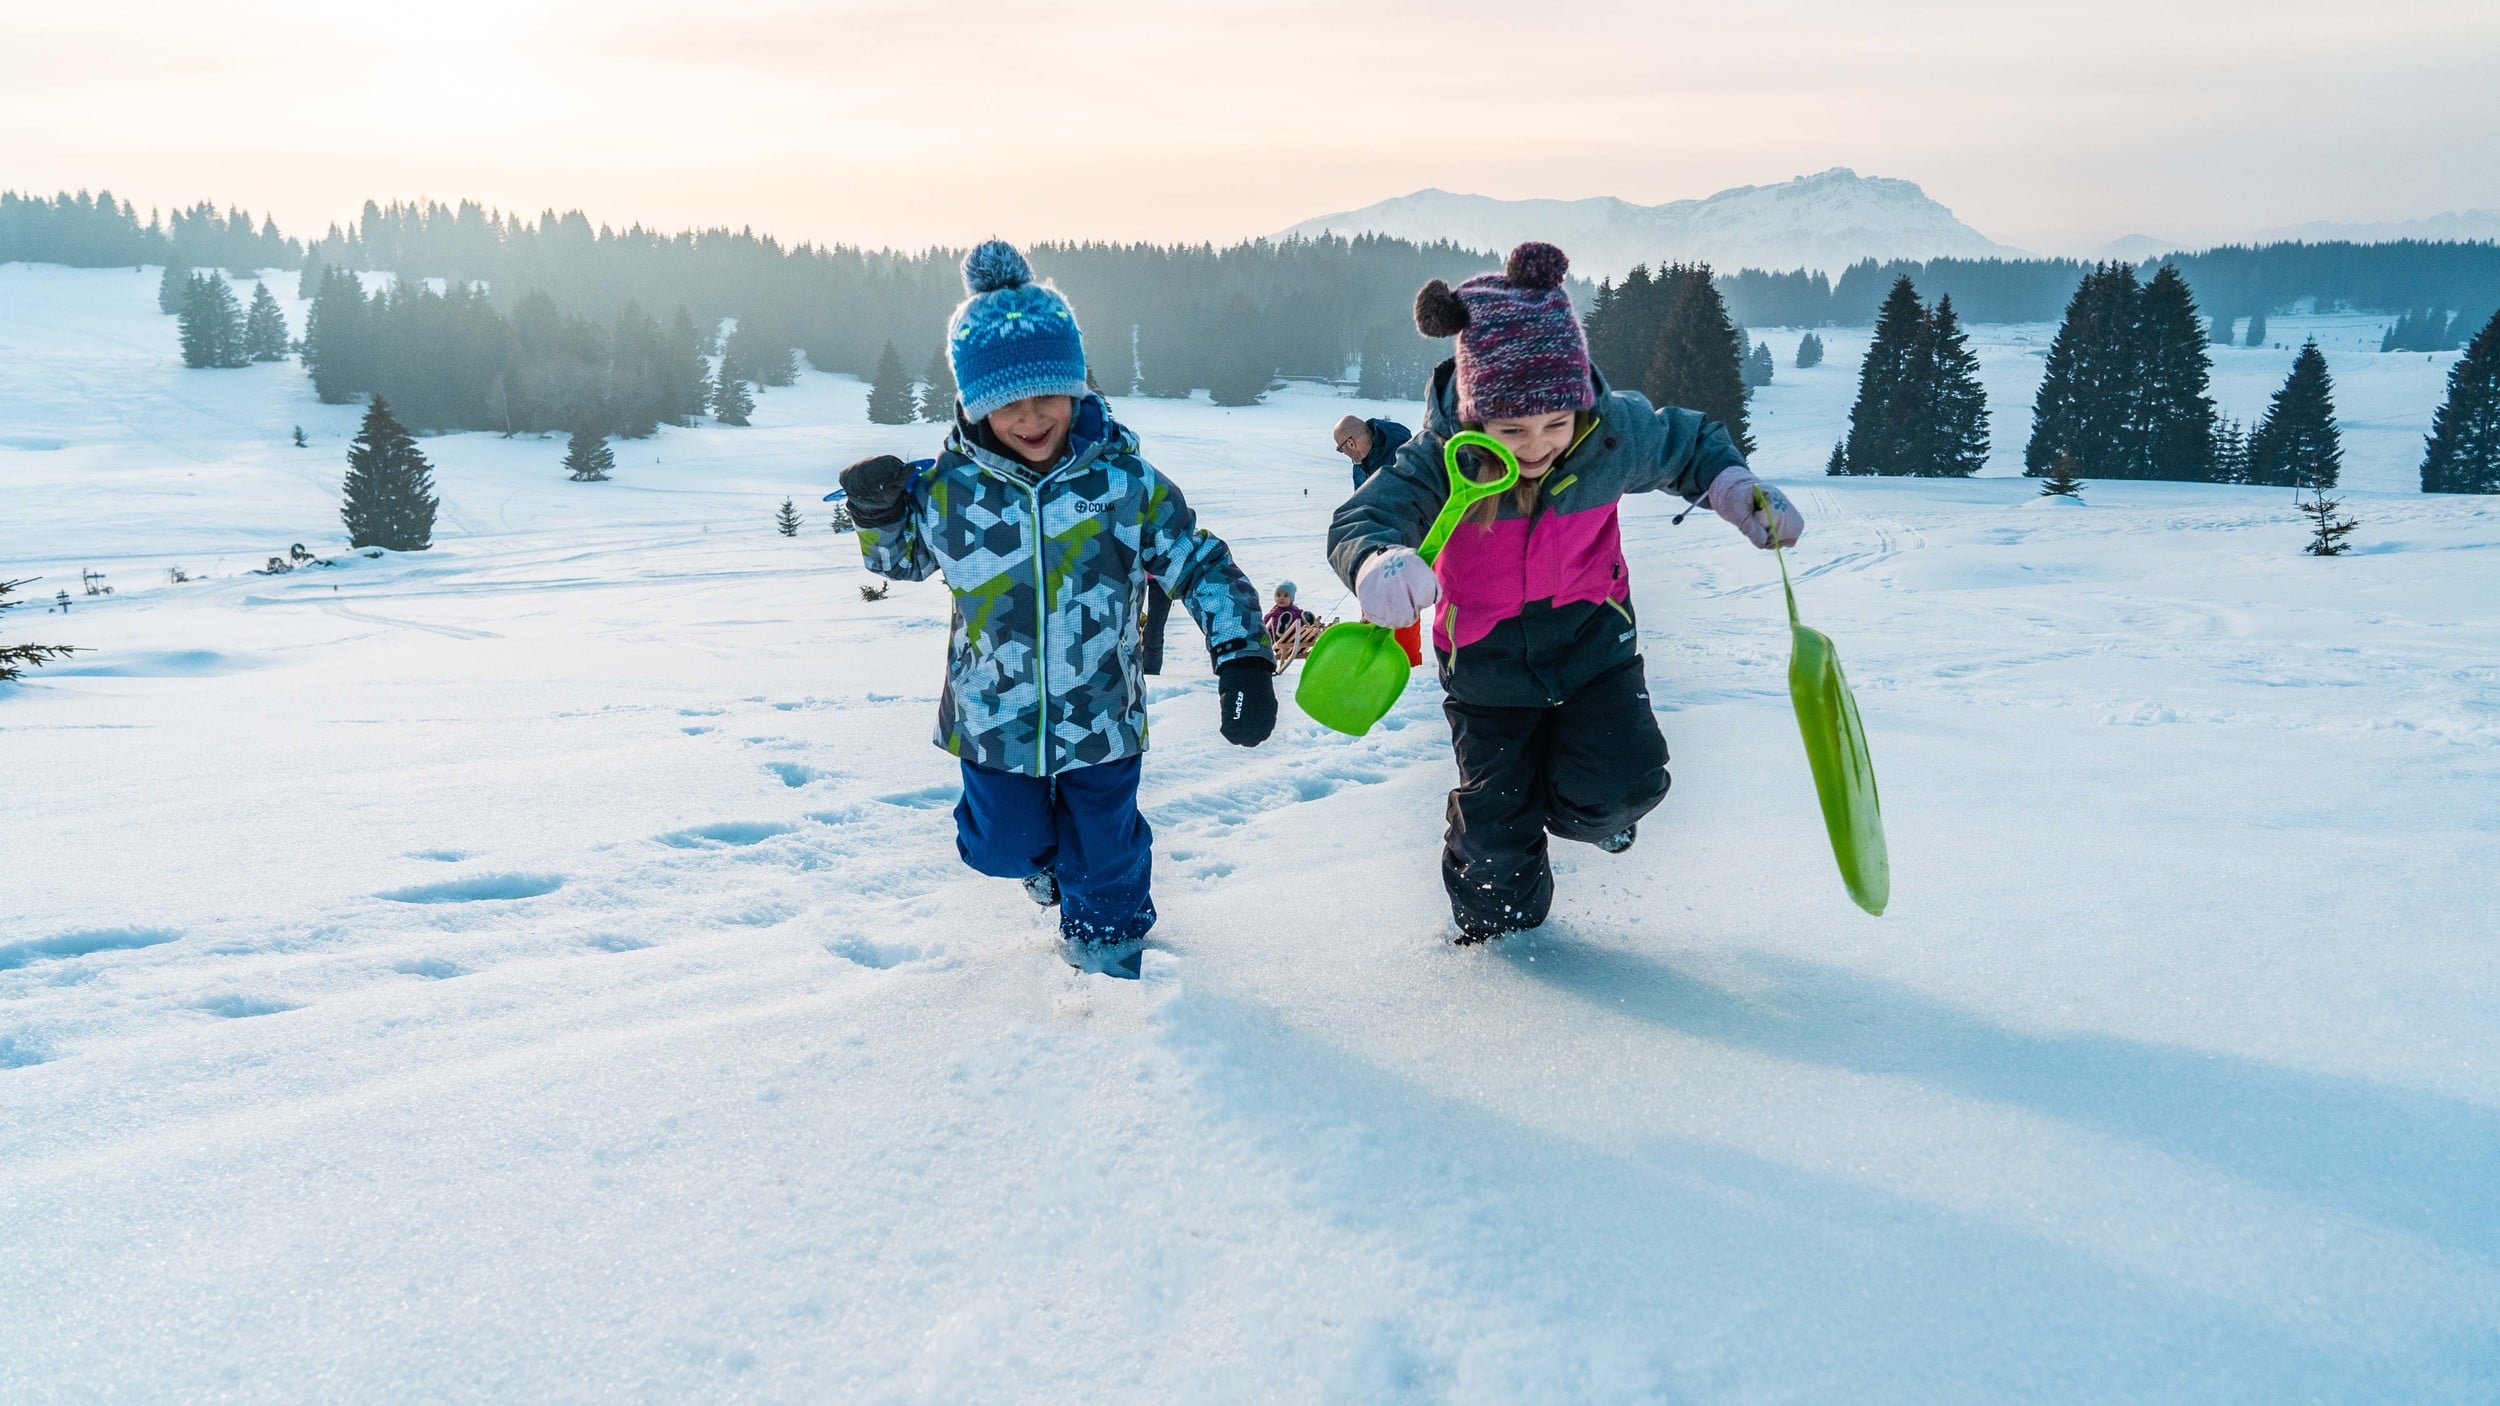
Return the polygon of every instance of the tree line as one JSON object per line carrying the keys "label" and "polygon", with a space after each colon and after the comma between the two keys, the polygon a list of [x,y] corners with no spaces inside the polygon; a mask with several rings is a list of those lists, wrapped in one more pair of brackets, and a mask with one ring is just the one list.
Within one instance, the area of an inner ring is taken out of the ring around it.
{"label": "tree line", "polygon": [[[2500,310],[2500,244],[2399,241],[2387,243],[2282,243],[2170,254],[2137,269],[2147,280],[2166,268],[2176,270],[2202,305],[2230,323],[2310,302],[2319,307],[2397,314],[2429,309],[2455,317],[2468,330]],[[1876,321],[1891,287],[1905,276],[1934,296],[1952,296],[1963,319],[1985,323],[2038,322],[2056,318],[2076,283],[2095,266],[2075,259],[1939,259],[1859,262],[1833,280],[1819,271],[1742,269],[1719,280],[1732,316],[1749,326],[1868,326]]]}
{"label": "tree line", "polygon": [[116,199],[110,192],[61,194],[50,199],[0,190],[0,262],[40,262],[76,267],[112,267],[163,264],[223,270],[246,276],[264,268],[298,268],[304,255],[302,243],[282,235],[271,218],[255,224],[248,211],[231,208],[222,213],[207,201],[162,215],[152,210],[144,226],[131,202]]}

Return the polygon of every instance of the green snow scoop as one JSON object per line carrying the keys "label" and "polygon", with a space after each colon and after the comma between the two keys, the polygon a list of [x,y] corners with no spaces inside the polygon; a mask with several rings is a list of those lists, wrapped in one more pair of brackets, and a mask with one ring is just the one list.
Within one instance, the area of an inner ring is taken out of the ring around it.
{"label": "green snow scoop", "polygon": [[[1882,826],[1877,783],[1859,714],[1831,639],[1799,622],[1795,596],[1774,532],[1774,550],[1780,566],[1792,635],[1792,658],[1788,675],[1792,700],[1836,861],[1851,898],[1868,914],[1880,917],[1888,904],[1890,888],[1888,852]],[[1769,518],[1768,504],[1757,488],[1753,507]]]}
{"label": "green snow scoop", "polygon": [[[1322,633],[1308,653],[1294,698],[1308,716],[1339,732],[1360,738],[1392,708],[1409,680],[1412,666],[1390,628],[1357,620],[1335,624]],[[1446,440],[1443,455],[1451,493],[1417,552],[1428,565],[1435,561],[1467,511],[1477,502],[1511,489],[1519,479],[1518,460],[1500,441],[1476,431],[1462,431]],[[1481,482],[1470,479],[1461,467],[1461,450],[1472,447],[1488,451],[1504,466],[1501,475]]]}

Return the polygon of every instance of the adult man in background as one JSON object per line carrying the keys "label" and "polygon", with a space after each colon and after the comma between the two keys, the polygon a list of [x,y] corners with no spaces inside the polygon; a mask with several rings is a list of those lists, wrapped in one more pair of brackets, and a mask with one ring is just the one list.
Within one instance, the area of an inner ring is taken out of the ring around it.
{"label": "adult man in background", "polygon": [[1374,473],[1388,464],[1398,449],[1411,438],[1411,431],[1404,425],[1389,419],[1366,419],[1349,414],[1339,421],[1334,432],[1335,448],[1353,462],[1353,484],[1357,489]]}
{"label": "adult man in background", "polygon": [[[1353,486],[1359,489],[1370,476],[1389,464],[1399,449],[1412,438],[1410,429],[1396,421],[1378,418],[1368,419],[1348,414],[1336,424],[1333,437],[1337,450],[1353,462]],[[1394,631],[1395,637],[1404,650],[1411,665],[1422,664],[1420,620]]]}

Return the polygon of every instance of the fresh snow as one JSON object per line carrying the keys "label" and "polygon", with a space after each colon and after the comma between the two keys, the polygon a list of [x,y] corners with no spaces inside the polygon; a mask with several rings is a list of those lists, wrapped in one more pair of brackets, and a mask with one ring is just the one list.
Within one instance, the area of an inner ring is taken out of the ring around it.
{"label": "fresh snow", "polygon": [[[2357,554],[2319,562],[2282,491],[2091,482],[2083,505],[2041,504],[2030,481],[1825,481],[1818,473],[1853,386],[1861,333],[1762,393],[1763,463],[1812,524],[1791,562],[1804,615],[1840,643],[1880,766],[1897,877],[1887,917],[1858,914],[1834,875],[1787,701],[1777,572],[1710,515],[1637,500],[1623,514],[1645,649],[1677,784],[1627,856],[1564,845],[1555,922],[1496,948],[1452,949],[1435,867],[1449,747],[1428,676],[1370,738],[1337,738],[1291,707],[1266,747],[1226,747],[1193,629],[1178,620],[1145,776],[1164,918],[1140,984],[1075,976],[1017,885],[970,875],[952,854],[953,763],[928,743],[948,606],[934,583],[862,602],[856,549],[815,501],[853,457],[930,448],[929,429],[868,426],[857,382],[813,374],[759,397],[755,428],[674,430],[619,446],[616,482],[566,483],[559,439],[429,438],[445,508],[432,552],[368,559],[338,552],[336,489],[357,409],[317,405],[297,366],[183,372],[148,274],[0,266],[0,571],[74,593],[70,615],[11,612],[0,632],[90,649],[0,695],[0,1398],[12,1401],[2487,1401],[2500,1374],[2500,619],[2500,500],[2426,498],[2403,489],[2446,362],[2329,347],[2353,432]],[[1263,588],[1290,575],[1315,609],[1343,611],[1320,545],[1346,478],[1326,431],[1341,412],[1413,413],[1296,387],[1248,410],[1138,399],[1118,406]],[[2046,329],[1978,329],[2008,468]],[[2223,354],[2225,410],[2250,415],[2290,360],[2274,349]],[[2273,335],[2371,338],[2358,323],[2281,318]],[[298,540],[338,564],[248,575]],[[800,539],[770,527],[785,494],[809,507]],[[107,572],[116,594],[76,598],[80,567]]]}
{"label": "fresh snow", "polygon": [[1861,259],[1988,258],[2020,254],[1967,226],[1913,182],[1835,168],[1772,185],[1736,187],[1702,198],[1645,206],[1613,198],[1510,200],[1430,189],[1299,223],[1277,237],[1376,234],[1423,242],[1447,239],[1469,248],[1504,252],[1526,238],[1546,239],[1568,250],[1581,277],[1621,276],[1636,264],[1702,260],[1721,268],[1822,269],[1834,276]]}

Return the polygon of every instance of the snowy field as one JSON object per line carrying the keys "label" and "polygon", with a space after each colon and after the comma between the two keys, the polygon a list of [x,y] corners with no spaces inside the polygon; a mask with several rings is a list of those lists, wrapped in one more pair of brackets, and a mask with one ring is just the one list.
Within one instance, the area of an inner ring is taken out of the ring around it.
{"label": "snowy field", "polygon": [[[947,604],[935,583],[864,603],[856,550],[814,503],[843,462],[934,436],[865,424],[858,383],[815,375],[761,397],[753,429],[672,430],[619,448],[615,483],[563,482],[559,440],[428,439],[445,505],[432,552],[253,576],[294,541],[329,554],[351,407],[318,406],[297,366],[183,372],[148,274],[0,267],[0,571],[50,593],[102,570],[115,594],[6,616],[0,634],[88,648],[0,698],[0,1401],[2490,1402],[2500,1394],[2500,503],[2407,490],[2448,359],[2377,355],[2370,324],[2318,319],[2346,412],[2358,553],[2318,562],[2283,491],[2095,483],[2084,506],[2040,503],[2031,483],[1824,481],[1864,334],[1831,335],[1831,359],[1764,392],[1762,465],[1808,513],[1799,597],[1848,660],[1884,782],[1896,899],[1880,921],[1851,908],[1832,868],[1788,706],[1776,571],[1709,515],[1627,503],[1626,542],[1676,789],[1625,857],[1565,846],[1555,922],[1494,949],[1452,950],[1435,865],[1449,747],[1429,678],[1361,742],[1286,713],[1267,747],[1224,746],[1195,632],[1178,620],[1145,776],[1164,919],[1142,984],[1073,976],[1040,910],[952,857],[953,763],[928,744]],[[1352,403],[1296,388],[1248,410],[1134,399],[1118,406],[1263,588],[1286,576],[1334,614],[1321,535],[1347,480],[1327,428]],[[2003,469],[2016,463],[2047,328],[1980,328]],[[2221,354],[2224,410],[2253,419],[2311,323],[2284,317],[2273,349]],[[809,513],[796,541],[769,530],[785,494]]]}

